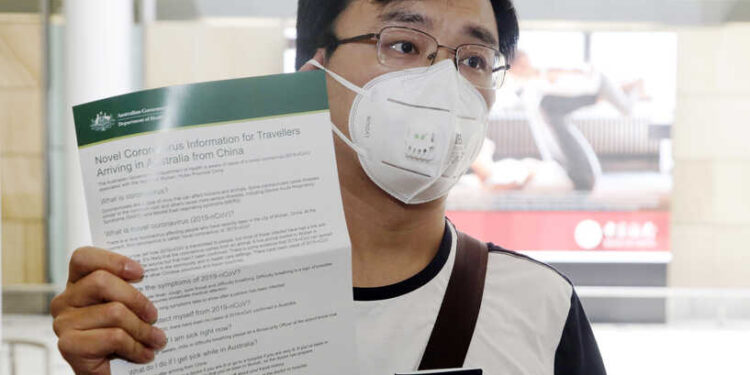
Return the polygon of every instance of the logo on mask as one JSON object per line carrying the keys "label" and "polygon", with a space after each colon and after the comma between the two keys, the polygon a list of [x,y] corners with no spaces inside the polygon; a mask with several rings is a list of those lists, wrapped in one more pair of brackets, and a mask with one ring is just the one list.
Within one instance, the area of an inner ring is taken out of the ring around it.
{"label": "logo on mask", "polygon": [[432,161],[435,157],[435,145],[436,137],[434,132],[417,132],[411,131],[407,134],[406,143],[406,156],[410,158],[422,161]]}

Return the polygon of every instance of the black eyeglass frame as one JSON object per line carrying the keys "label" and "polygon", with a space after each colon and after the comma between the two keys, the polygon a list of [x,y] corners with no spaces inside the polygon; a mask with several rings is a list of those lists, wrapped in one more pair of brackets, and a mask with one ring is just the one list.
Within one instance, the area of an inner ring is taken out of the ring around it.
{"label": "black eyeglass frame", "polygon": [[[462,44],[454,48],[440,44],[435,37],[421,30],[409,27],[401,26],[386,26],[377,33],[372,33],[364,34],[348,38],[342,39],[332,36],[332,43],[331,47],[335,49],[339,46],[345,44],[365,41],[374,39],[380,42],[380,37],[383,32],[390,29],[408,30],[413,31],[426,36],[434,41],[439,51],[440,48],[448,49],[454,56],[454,63],[458,68],[458,55],[457,53],[460,48],[468,46],[476,46],[490,49],[495,51],[498,55],[502,56],[507,60],[506,56],[496,48],[481,44],[471,43]],[[492,74],[502,71],[507,71],[511,69],[511,65],[506,63],[505,65],[492,69]],[[436,51],[428,57],[433,63],[437,53]]]}

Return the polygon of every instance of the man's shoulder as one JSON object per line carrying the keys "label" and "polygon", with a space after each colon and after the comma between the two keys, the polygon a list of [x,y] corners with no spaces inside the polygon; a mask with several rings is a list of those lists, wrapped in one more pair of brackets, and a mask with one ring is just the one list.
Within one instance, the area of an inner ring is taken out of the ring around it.
{"label": "man's shoulder", "polygon": [[488,358],[495,358],[498,351],[513,352],[516,358],[536,355],[529,363],[536,362],[544,364],[547,372],[554,368],[554,374],[605,374],[601,358],[589,323],[569,279],[553,267],[523,254],[490,244],[485,293],[478,325],[480,331],[499,333],[484,335],[495,340],[501,336],[505,345],[487,339],[482,348],[487,348]]}
{"label": "man's shoulder", "polygon": [[505,249],[492,243],[488,243],[489,254],[486,286],[491,293],[493,289],[513,289],[530,297],[541,298],[553,298],[564,304],[569,303],[573,290],[573,285],[567,277],[552,266],[528,256],[514,251]]}
{"label": "man's shoulder", "polygon": [[509,351],[513,357],[527,357],[530,363],[539,363],[546,369],[553,367],[558,346],[572,306],[573,288],[567,278],[549,265],[519,253],[488,244],[490,251],[483,299],[477,329],[482,332],[487,332],[486,337],[490,338],[482,347],[487,349],[488,357]]}

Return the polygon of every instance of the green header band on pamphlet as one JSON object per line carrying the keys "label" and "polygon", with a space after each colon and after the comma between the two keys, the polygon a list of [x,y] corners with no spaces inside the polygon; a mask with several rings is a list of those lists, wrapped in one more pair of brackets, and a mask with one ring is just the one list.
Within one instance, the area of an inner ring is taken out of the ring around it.
{"label": "green header band on pamphlet", "polygon": [[317,71],[199,83],[148,90],[122,95],[73,107],[78,146],[82,147],[120,138],[178,128],[221,124],[245,120],[262,119],[328,110],[328,98],[326,88],[325,73]]}
{"label": "green header band on pamphlet", "polygon": [[[164,131],[169,131],[170,129],[160,129],[138,133],[137,133],[110,138],[100,141],[80,146],[77,148],[83,149],[106,143],[115,139],[119,140],[144,135],[152,134]],[[312,114],[328,112],[328,109],[319,110],[306,112],[300,112],[289,114],[285,114],[262,117],[247,119],[243,119],[243,121],[260,121],[284,117],[297,116],[312,115]],[[229,121],[224,121],[212,123],[180,126],[179,128],[173,128],[170,130],[185,130],[206,127],[226,125],[235,123],[239,120],[233,120]]]}

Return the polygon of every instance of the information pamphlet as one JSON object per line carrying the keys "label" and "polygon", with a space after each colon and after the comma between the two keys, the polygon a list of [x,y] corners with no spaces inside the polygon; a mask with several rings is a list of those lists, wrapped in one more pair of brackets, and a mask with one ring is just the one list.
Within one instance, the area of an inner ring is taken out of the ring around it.
{"label": "information pamphlet", "polygon": [[84,104],[74,108],[78,145],[94,245],[134,258],[144,266],[146,278],[134,285],[154,302],[160,314],[156,326],[164,329],[170,341],[151,364],[137,365],[121,360],[112,361],[112,375],[159,374],[355,374],[350,243],[345,223],[337,175],[324,74],[320,71],[203,83],[143,91]]}

